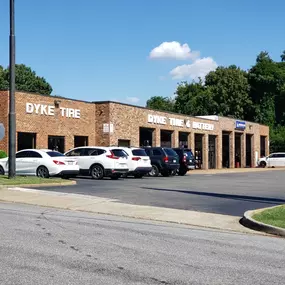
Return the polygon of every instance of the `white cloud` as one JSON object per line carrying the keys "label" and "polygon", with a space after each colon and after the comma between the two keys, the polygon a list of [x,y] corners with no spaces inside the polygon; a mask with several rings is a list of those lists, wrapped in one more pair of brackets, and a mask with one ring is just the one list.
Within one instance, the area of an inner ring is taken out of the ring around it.
{"label": "white cloud", "polygon": [[149,57],[152,59],[173,59],[184,60],[189,59],[194,60],[198,58],[200,54],[199,51],[191,51],[191,50],[187,43],[183,44],[183,45],[176,41],[171,41],[173,42],[164,42],[157,47],[154,48],[150,53]]}
{"label": "white cloud", "polygon": [[215,70],[218,66],[216,62],[210,57],[205,57],[207,58],[198,59],[191,64],[187,64],[179,66],[170,71],[170,75],[171,75],[173,79],[181,79],[189,77],[192,79],[198,79],[198,77],[204,78],[209,72]]}
{"label": "white cloud", "polygon": [[131,103],[137,103],[141,100],[137,97],[126,97],[126,100]]}

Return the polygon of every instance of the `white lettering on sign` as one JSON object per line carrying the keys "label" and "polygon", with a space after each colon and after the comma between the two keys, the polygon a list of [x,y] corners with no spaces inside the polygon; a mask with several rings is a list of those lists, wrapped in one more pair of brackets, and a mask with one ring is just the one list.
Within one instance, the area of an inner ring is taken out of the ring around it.
{"label": "white lettering on sign", "polygon": [[[26,113],[30,114],[34,113],[42,115],[50,116],[54,116],[55,114],[55,106],[51,105],[39,104],[26,103]],[[78,109],[68,108],[60,107],[60,113],[62,117],[64,117],[80,119],[80,110]]]}
{"label": "white lettering on sign", "polygon": [[166,117],[155,115],[148,115],[148,121],[149,123],[160,124],[165,125],[166,123]]}
{"label": "white lettering on sign", "polygon": [[170,124],[171,125],[173,126],[184,127],[184,120],[180,119],[173,118],[169,118]]}
{"label": "white lettering on sign", "polygon": [[190,128],[191,126],[190,121],[188,120],[179,119],[171,117],[169,118],[163,116],[153,115],[149,114],[148,117],[148,123],[158,124],[162,125],[166,125],[168,121],[171,126],[183,127]]}
{"label": "white lettering on sign", "polygon": [[26,113],[33,113],[33,104],[29,103],[26,103]]}
{"label": "white lettering on sign", "polygon": [[193,122],[192,125],[193,129],[207,130],[212,131],[210,130],[214,130],[214,126],[213,124],[201,123],[197,122]]}

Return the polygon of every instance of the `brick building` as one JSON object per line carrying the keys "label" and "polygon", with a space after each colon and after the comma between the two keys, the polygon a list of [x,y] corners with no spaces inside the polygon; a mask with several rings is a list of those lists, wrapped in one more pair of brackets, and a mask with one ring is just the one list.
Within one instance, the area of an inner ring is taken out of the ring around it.
{"label": "brick building", "polygon": [[[233,168],[238,164],[242,167],[254,167],[258,158],[269,153],[269,128],[264,125],[217,116],[192,117],[173,113],[156,111],[146,108],[108,101],[102,102],[87,102],[58,97],[16,92],[16,112],[17,150],[28,148],[52,148],[64,152],[76,146],[92,145],[103,146],[115,145],[128,146],[140,146],[145,145],[178,147],[183,145],[192,149],[204,169],[228,167]],[[6,135],[0,143],[0,149],[8,151],[8,128],[9,92],[0,90],[0,121],[5,125]]]}

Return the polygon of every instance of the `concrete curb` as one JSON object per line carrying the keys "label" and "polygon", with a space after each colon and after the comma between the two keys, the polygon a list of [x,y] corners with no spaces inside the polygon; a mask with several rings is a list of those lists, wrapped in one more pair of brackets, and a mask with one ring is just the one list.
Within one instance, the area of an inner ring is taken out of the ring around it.
{"label": "concrete curb", "polygon": [[8,185],[0,185],[0,189],[7,189],[17,187],[28,187],[32,188],[36,187],[37,188],[44,187],[63,186],[67,186],[76,185],[77,183],[77,182],[72,180],[72,181],[61,182],[51,183],[32,184],[26,184]]}
{"label": "concrete curb", "polygon": [[247,211],[245,212],[243,217],[240,222],[242,225],[253,230],[260,231],[269,234],[285,237],[285,229],[282,229],[282,228],[270,225],[257,221],[252,218],[253,215],[263,211],[266,210],[278,207],[279,206],[273,206],[275,207],[271,207],[255,210]]}
{"label": "concrete curb", "polygon": [[116,199],[110,199],[93,196],[89,196],[80,194],[75,194],[59,192],[51,192],[47,190],[41,190],[17,187],[0,190],[0,201],[25,204],[76,211],[87,212],[100,214],[117,216],[161,222],[174,223],[183,225],[194,226],[219,230],[249,234],[267,235],[262,232],[258,233],[241,225],[240,222],[240,217],[217,214],[199,212],[195,211],[175,209],[122,203]]}

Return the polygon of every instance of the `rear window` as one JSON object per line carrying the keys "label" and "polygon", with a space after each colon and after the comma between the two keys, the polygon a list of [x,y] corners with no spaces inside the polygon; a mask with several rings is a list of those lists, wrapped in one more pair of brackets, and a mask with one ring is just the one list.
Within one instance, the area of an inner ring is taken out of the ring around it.
{"label": "rear window", "polygon": [[118,149],[113,149],[111,150],[115,156],[120,157],[127,157],[128,155],[124,150]]}
{"label": "rear window", "polygon": [[147,154],[145,150],[141,149],[134,149],[133,151],[132,149],[132,154],[135,156],[147,156]]}
{"label": "rear window", "polygon": [[194,156],[192,152],[193,151],[185,151],[185,154],[189,157],[193,157]]}
{"label": "rear window", "polygon": [[169,148],[165,148],[164,150],[168,156],[177,156],[177,153],[173,150]]}
{"label": "rear window", "polygon": [[64,156],[62,153],[54,151],[48,151],[50,152],[45,152],[51,157],[60,157]]}

